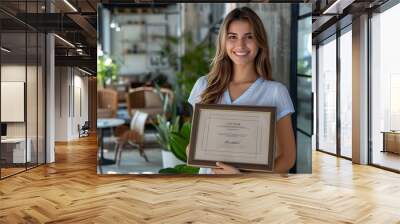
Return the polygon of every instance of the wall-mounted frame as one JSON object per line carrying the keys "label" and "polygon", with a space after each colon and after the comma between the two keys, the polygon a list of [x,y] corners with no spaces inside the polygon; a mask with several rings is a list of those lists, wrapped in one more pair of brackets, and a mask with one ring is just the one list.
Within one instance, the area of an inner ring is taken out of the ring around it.
{"label": "wall-mounted frame", "polygon": [[1,112],[1,122],[25,122],[24,112],[25,110],[24,104],[25,100],[25,90],[26,92],[25,82],[12,82],[2,81],[1,84]]}

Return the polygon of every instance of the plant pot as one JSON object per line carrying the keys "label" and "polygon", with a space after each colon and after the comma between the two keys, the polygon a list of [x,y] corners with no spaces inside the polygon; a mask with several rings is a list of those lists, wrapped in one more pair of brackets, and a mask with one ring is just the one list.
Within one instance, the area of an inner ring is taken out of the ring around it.
{"label": "plant pot", "polygon": [[170,167],[172,168],[176,166],[177,165],[182,164],[186,164],[177,158],[175,156],[172,152],[164,150],[160,150],[162,151],[162,154],[163,168],[167,168]]}

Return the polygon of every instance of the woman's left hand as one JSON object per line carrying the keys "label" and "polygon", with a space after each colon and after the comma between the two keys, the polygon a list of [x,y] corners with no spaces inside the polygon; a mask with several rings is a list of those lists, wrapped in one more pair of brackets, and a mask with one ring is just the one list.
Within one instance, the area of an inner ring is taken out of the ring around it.
{"label": "woman's left hand", "polygon": [[221,162],[216,162],[217,168],[212,168],[212,173],[215,174],[241,174],[241,172],[239,170],[232,166],[225,164]]}

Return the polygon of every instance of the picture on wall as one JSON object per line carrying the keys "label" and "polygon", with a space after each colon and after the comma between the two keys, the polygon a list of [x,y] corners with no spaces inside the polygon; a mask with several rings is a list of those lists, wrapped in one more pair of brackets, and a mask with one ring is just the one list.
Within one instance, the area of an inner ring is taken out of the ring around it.
{"label": "picture on wall", "polygon": [[25,82],[7,82],[1,81],[1,108],[5,108],[1,110],[1,122],[24,122],[24,115],[25,109],[24,111],[25,91]]}

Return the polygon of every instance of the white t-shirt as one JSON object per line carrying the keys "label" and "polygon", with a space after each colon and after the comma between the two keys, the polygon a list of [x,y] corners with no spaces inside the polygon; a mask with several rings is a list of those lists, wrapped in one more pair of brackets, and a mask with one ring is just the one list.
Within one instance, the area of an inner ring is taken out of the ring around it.
{"label": "white t-shirt", "polygon": [[[248,89],[240,96],[232,102],[228,89],[225,90],[218,104],[246,105],[263,106],[272,106],[276,107],[277,111],[276,115],[277,121],[288,114],[294,112],[294,108],[289,94],[286,87],[282,84],[278,82],[274,81],[266,80],[261,77],[259,77],[256,81],[252,83]],[[201,101],[201,95],[207,86],[207,76],[201,76],[196,82],[194,86],[188,99],[188,102],[194,107],[195,104]],[[200,168],[199,174],[211,174],[211,168]]]}

